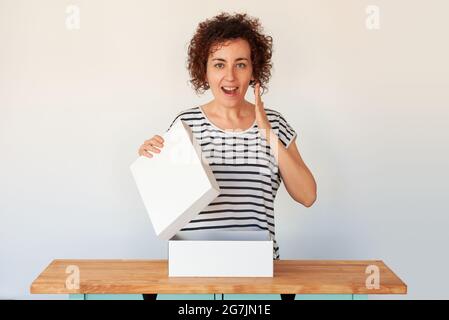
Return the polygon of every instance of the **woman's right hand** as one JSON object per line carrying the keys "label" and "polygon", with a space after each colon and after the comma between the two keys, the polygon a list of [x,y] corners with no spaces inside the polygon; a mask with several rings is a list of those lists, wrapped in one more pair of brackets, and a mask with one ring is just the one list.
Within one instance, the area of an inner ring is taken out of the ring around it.
{"label": "woman's right hand", "polygon": [[151,152],[155,153],[159,153],[162,151],[157,148],[162,148],[163,146],[164,140],[161,136],[157,135],[155,135],[150,139],[145,141],[139,149],[137,153],[141,156],[145,156],[149,158],[153,158],[153,154]]}

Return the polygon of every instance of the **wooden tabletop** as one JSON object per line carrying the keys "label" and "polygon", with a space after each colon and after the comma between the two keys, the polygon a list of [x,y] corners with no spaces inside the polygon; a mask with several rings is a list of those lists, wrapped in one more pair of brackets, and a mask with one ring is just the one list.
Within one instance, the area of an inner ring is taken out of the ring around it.
{"label": "wooden tabletop", "polygon": [[[380,260],[353,261],[349,260],[274,260],[274,278],[242,278],[234,277],[230,278],[206,277],[168,277],[168,260],[62,260],[58,259],[51,262],[49,266],[43,271],[31,285],[31,294],[106,294],[115,293],[120,294],[163,293],[242,293],[255,294],[259,293],[310,294],[407,294],[407,285],[397,276]],[[366,285],[366,280],[369,275],[366,270],[369,265],[378,266],[380,275],[379,288],[369,289]],[[74,282],[67,281],[68,277],[75,275],[73,267],[68,266],[75,266],[79,271],[79,289],[73,288]]]}

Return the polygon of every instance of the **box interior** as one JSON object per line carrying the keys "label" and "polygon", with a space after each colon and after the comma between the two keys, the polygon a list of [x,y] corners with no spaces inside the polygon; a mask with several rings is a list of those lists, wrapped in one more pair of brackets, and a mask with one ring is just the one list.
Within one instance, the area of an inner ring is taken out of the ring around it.
{"label": "box interior", "polygon": [[270,241],[269,231],[237,231],[209,230],[194,230],[192,231],[180,231],[173,236],[170,241],[182,240],[199,241],[203,240],[204,241]]}

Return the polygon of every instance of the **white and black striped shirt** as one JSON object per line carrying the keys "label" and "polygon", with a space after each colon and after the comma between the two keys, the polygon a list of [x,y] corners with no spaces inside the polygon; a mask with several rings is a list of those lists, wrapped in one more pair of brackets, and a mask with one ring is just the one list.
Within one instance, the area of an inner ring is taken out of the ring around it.
{"label": "white and black striped shirt", "polygon": [[[207,117],[201,107],[193,107],[179,113],[170,126],[179,118],[189,126],[201,147],[203,158],[207,160],[213,172],[220,189],[220,195],[214,200],[194,219],[187,224],[181,231],[208,229],[249,230],[267,230],[274,244],[273,259],[279,259],[279,247],[275,239],[274,202],[277,191],[282,181],[275,158],[266,140],[259,132],[256,122],[251,127],[244,131],[225,131],[215,126]],[[297,135],[295,131],[280,113],[274,110],[265,108],[266,113],[272,128],[284,146],[288,147]]]}

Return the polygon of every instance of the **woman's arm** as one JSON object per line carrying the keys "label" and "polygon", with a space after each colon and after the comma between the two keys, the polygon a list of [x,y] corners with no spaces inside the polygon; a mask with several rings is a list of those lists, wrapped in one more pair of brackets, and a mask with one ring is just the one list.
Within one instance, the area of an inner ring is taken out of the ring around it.
{"label": "woman's arm", "polygon": [[288,148],[285,148],[278,137],[272,132],[270,135],[270,143],[271,145],[275,144],[275,155],[277,152],[277,160],[282,179],[290,196],[296,201],[309,208],[315,201],[317,196],[317,186],[314,177],[302,159],[296,145],[296,138],[291,142]]}
{"label": "woman's arm", "polygon": [[262,134],[267,140],[273,152],[279,168],[281,176],[288,192],[293,199],[309,208],[315,201],[317,196],[317,188],[315,180],[312,174],[305,164],[300,155],[296,145],[296,136],[286,149],[278,137],[273,131],[270,123],[264,109],[260,94],[260,87],[257,83],[254,91],[256,100],[255,106],[256,118],[259,129]]}

